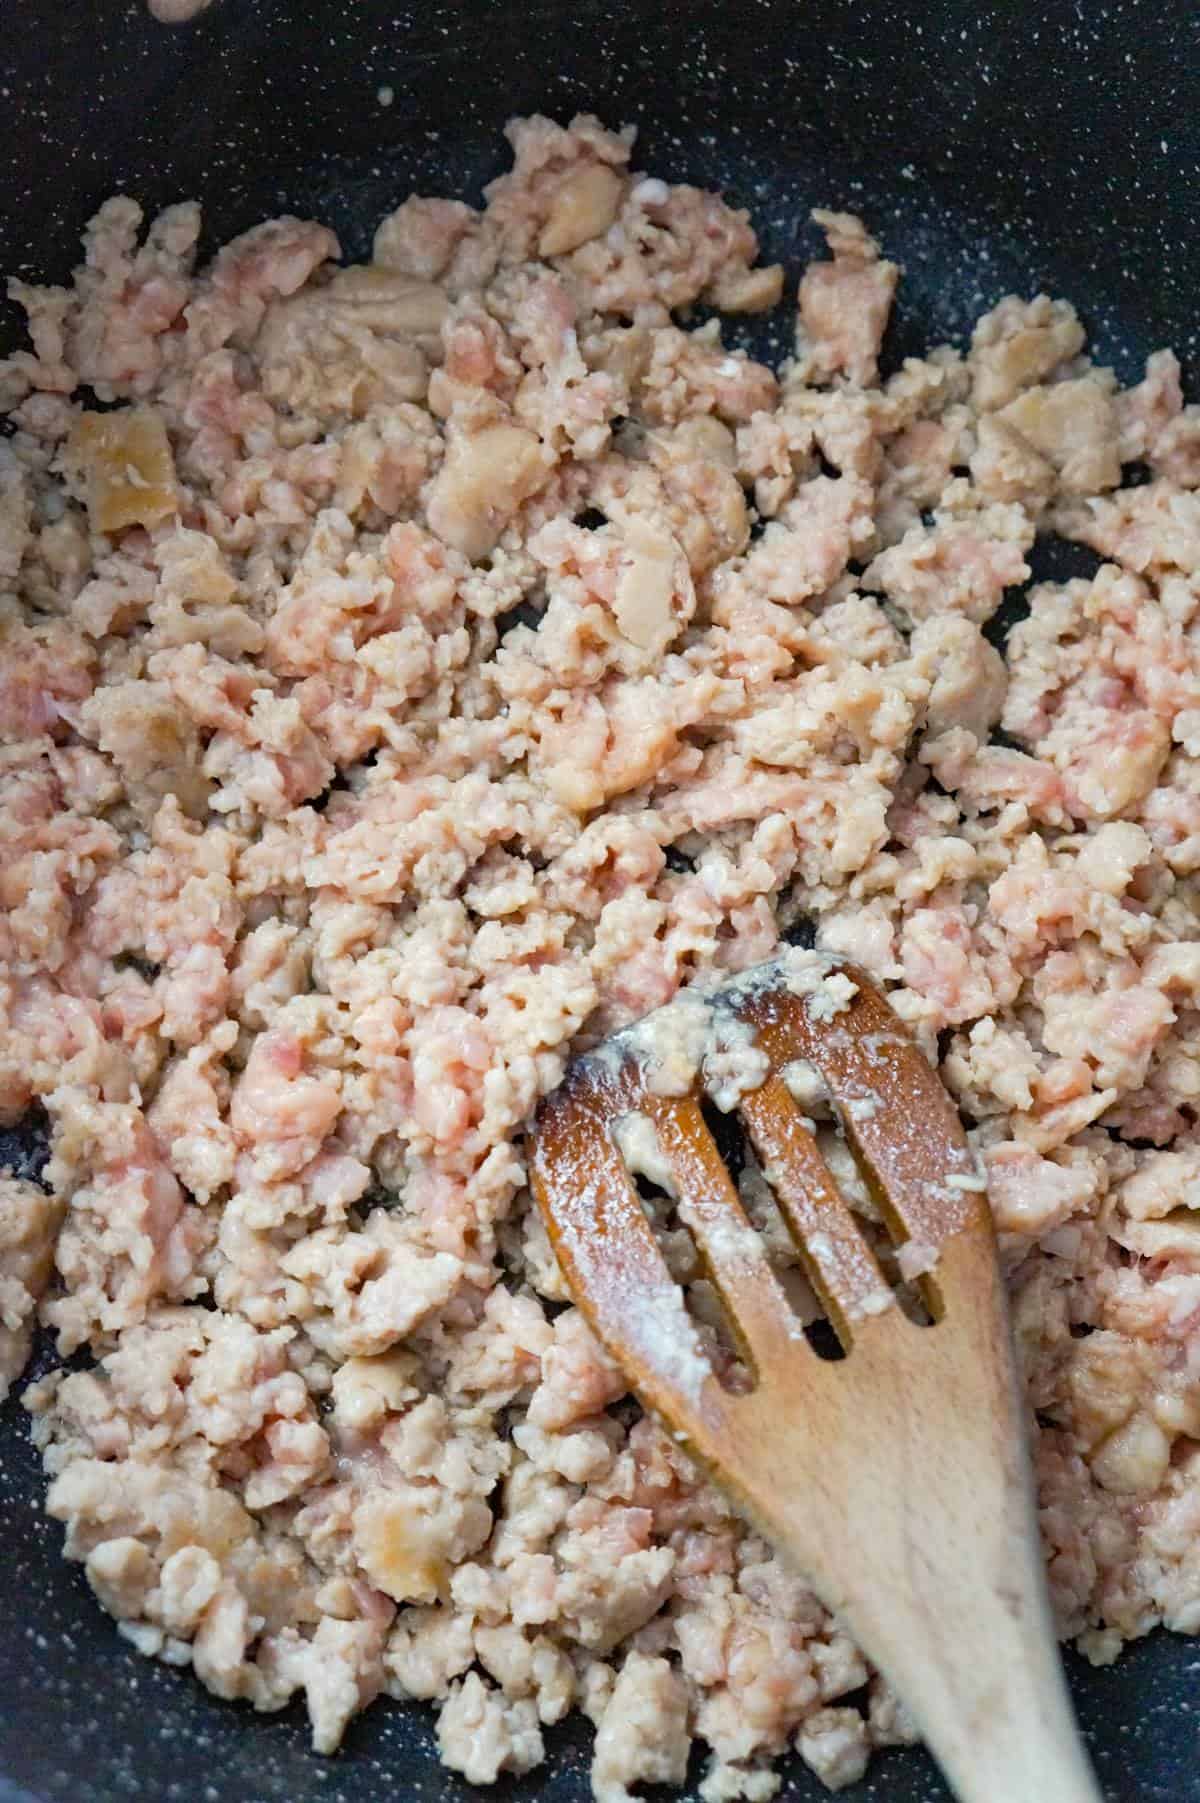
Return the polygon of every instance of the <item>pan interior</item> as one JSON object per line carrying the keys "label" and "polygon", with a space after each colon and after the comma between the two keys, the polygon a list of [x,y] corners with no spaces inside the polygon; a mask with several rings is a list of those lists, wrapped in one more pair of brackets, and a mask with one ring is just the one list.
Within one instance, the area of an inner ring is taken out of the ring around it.
{"label": "pan interior", "polygon": [[[0,85],[9,125],[0,152],[6,199],[0,224],[0,270],[35,279],[63,279],[76,259],[80,227],[104,196],[123,189],[150,209],[194,194],[205,203],[207,246],[284,209],[332,224],[349,258],[364,255],[379,217],[412,190],[474,198],[506,162],[502,123],[513,113],[590,111],[639,126],[639,164],[718,190],[750,209],[767,259],[784,261],[791,281],[819,243],[807,217],[814,204],[853,208],[905,269],[885,355],[888,367],[942,340],[961,341],[977,315],[1007,291],[1061,293],[1084,313],[1095,355],[1132,381],[1148,351],[1169,343],[1195,371],[1200,242],[1190,213],[1200,161],[1200,15],[1159,31],[1131,0],[1104,10],[1021,4],[1012,12],[947,0],[894,9],[877,0],[746,0],[736,8],[700,0],[683,9],[581,0],[569,10],[541,0],[403,6],[360,0],[310,10],[278,0],[219,0],[193,25],[168,31],[130,0],[48,9],[34,0],[9,0]],[[61,1532],[40,1511],[44,1485],[19,1403],[10,1401],[0,1420],[0,1797],[103,1803],[203,1796],[207,1803],[363,1802],[388,1790],[414,1802],[479,1796],[438,1765],[429,1714],[380,1704],[353,1725],[335,1763],[311,1755],[300,1710],[258,1719],[129,1649],[60,1554]],[[1111,1795],[1185,1803],[1200,1796],[1194,1756],[1195,1648],[1158,1634],[1101,1672],[1070,1661],[1073,1689],[1103,1782]],[[589,1737],[575,1722],[552,1733],[550,1766],[501,1790],[505,1798],[584,1803]],[[882,1755],[858,1795],[915,1803],[947,1795],[922,1754]],[[789,320],[780,314],[730,334],[772,363],[787,349]],[[38,1159],[36,1122],[0,1140],[0,1163]],[[813,1801],[826,1794],[796,1765],[781,1794]],[[0,350],[20,340],[15,309],[0,316]]]}

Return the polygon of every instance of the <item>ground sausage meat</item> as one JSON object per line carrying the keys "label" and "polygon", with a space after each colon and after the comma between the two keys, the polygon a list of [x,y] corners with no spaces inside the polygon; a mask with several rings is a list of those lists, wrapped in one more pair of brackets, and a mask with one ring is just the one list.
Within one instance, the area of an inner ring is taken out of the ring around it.
{"label": "ground sausage meat", "polygon": [[[832,1619],[636,1407],[567,1295],[526,1188],[523,1126],[572,1053],[658,1005],[772,956],[797,916],[882,983],[959,1100],[990,1183],[1030,1399],[1047,1561],[1060,1630],[1100,1662],[1157,1624],[1200,1631],[1200,499],[1197,425],[1168,352],[1128,391],[1087,357],[1081,322],[1063,299],[1000,297],[969,343],[878,373],[897,270],[853,216],[818,213],[830,250],[789,286],[797,354],[772,372],[686,311],[772,307],[783,290],[742,211],[635,168],[632,133],[534,118],[511,127],[514,161],[482,209],[412,196],[379,225],[373,262],[348,268],[324,225],[277,218],[196,265],[199,209],[177,205],[150,222],[124,197],[100,209],[70,287],[14,286],[31,342],[0,367],[11,433],[0,441],[0,1112],[7,1123],[44,1108],[52,1152],[40,1184],[0,1177],[0,1379],[20,1370],[36,1315],[72,1361],[25,1392],[68,1550],[135,1645],[264,1710],[304,1694],[322,1751],[379,1693],[434,1702],[445,1763],[480,1784],[539,1763],[545,1728],[578,1707],[596,1723],[595,1793],[605,1803],[683,1778],[694,1738],[707,1744],[706,1800],[769,1797],[789,1745],[833,1788],[857,1780],[873,1748],[913,1736],[903,1711]],[[1001,657],[990,624],[1042,533],[1091,547],[1093,577],[1035,586]],[[754,1161],[740,1173],[747,1207],[802,1314],[816,1305]],[[712,1345],[712,1300],[687,1235],[663,1223],[669,1258]],[[856,1209],[873,1207],[801,1071],[796,1085]]]}

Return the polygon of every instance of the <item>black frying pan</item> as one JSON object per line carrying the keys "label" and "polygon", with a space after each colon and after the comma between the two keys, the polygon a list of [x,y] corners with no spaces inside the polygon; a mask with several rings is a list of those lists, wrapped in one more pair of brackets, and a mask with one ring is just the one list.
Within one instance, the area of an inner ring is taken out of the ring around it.
{"label": "black frying pan", "polygon": [[[1063,293],[1085,312],[1096,352],[1130,380],[1148,350],[1172,344],[1196,377],[1200,287],[1200,11],[1179,0],[1168,28],[1161,0],[1002,0],[589,0],[219,0],[191,27],[153,25],[138,0],[6,0],[0,11],[0,270],[61,280],[75,259],[79,229],[101,199],[122,187],[151,208],[194,194],[205,202],[209,246],[283,207],[329,221],[351,257],[367,251],[375,221],[412,188],[472,197],[505,160],[500,127],[513,112],[590,110],[639,125],[644,166],[721,189],[752,208],[767,258],[796,266],[817,247],[805,219],[813,203],[853,206],[907,267],[888,358],[964,333],[980,311],[1009,289]],[[19,1404],[0,1421],[0,1803],[67,1798],[73,1803],[404,1803],[480,1797],[438,1766],[428,1713],[380,1704],[354,1726],[335,1761],[311,1755],[300,1709],[267,1719],[213,1700],[193,1681],[134,1655],[59,1554],[61,1534],[41,1517],[42,1484]],[[1070,1662],[1080,1712],[1109,1798],[1136,1803],[1200,1803],[1200,1645],[1157,1634],[1099,1673]],[[585,1803],[587,1736],[571,1725],[554,1735],[551,1765],[503,1791],[505,1802]],[[853,1796],[928,1803],[947,1794],[921,1754],[882,1756]],[[0,1161],[41,1168],[37,1122],[0,1141]],[[1045,574],[1073,574],[1080,553],[1055,543],[1039,548]],[[814,1800],[825,1794],[796,1762],[782,1795]],[[753,328],[758,353],[779,355],[783,320]],[[16,322],[2,319],[0,346],[10,348]]]}

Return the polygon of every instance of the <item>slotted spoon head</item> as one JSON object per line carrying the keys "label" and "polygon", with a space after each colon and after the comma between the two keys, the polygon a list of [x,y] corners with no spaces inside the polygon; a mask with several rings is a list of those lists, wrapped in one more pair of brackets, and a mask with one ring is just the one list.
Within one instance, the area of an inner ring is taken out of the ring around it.
{"label": "slotted spoon head", "polygon": [[[1099,1797],[1078,1744],[1051,1632],[1012,1351],[984,1185],[946,1091],[881,994],[856,966],[794,951],[704,998],[689,995],[576,1060],[536,1115],[531,1182],[567,1285],[641,1400],[662,1419],[756,1527],[786,1553],[904,1697],[959,1795],[976,1803],[1095,1803]],[[742,1057],[745,1086],[736,1108],[808,1274],[847,1356],[833,1363],[814,1352],[746,1213],[702,1112],[705,1037]],[[657,1166],[721,1301],[749,1374],[748,1387],[721,1382],[667,1266],[621,1149],[630,1120],[652,1136]],[[815,1087],[826,1096],[908,1274],[916,1278],[932,1325],[918,1326],[900,1305],[856,1214],[839,1191],[796,1096]]]}

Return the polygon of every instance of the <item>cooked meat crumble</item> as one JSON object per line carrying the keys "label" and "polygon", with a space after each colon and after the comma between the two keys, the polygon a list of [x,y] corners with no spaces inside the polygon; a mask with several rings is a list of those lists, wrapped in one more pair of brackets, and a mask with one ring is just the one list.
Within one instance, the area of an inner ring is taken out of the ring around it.
{"label": "cooked meat crumble", "polygon": [[[1165,350],[1130,390],[1092,361],[1067,301],[1000,297],[964,351],[942,347],[881,380],[877,358],[898,273],[855,217],[818,213],[830,250],[799,282],[795,357],[776,374],[685,321],[697,300],[730,313],[776,305],[783,271],[759,266],[750,220],[713,195],[631,170],[633,133],[534,118],[511,127],[515,163],[477,212],[455,200],[410,198],[380,224],[370,264],[343,268],[330,230],[292,217],[262,224],[195,268],[199,208],[179,204],[147,224],[131,198],[101,207],[71,288],[15,284],[33,347],[0,364],[0,633],[0,1106],[11,1123],[40,1101],[53,1127],[46,1193],[22,1179],[0,1183],[0,1362],[17,1377],[35,1318],[94,1362],[26,1390],[67,1549],[134,1644],[267,1711],[303,1691],[321,1751],[380,1693],[435,1701],[443,1760],[479,1784],[543,1759],[543,1727],[578,1707],[594,1720],[597,1803],[683,1777],[693,1737],[711,1748],[705,1800],[769,1798],[788,1744],[833,1788],[859,1777],[872,1747],[912,1738],[902,1708],[815,1599],[637,1410],[565,1292],[526,1188],[523,1125],[572,1052],[674,996],[770,957],[797,911],[884,984],[962,1106],[989,1179],[1029,1394],[1047,1561],[1060,1630],[1099,1662],[1157,1624],[1200,1629],[1200,933],[1200,421]],[[1077,541],[1102,559],[1093,579],[1036,585],[1002,656],[983,632],[1042,533]],[[798,1263],[752,1160],[745,1201],[796,1294]],[[819,1131],[856,1207],[870,1204],[827,1123]],[[672,1253],[702,1315],[702,1283],[681,1243]]]}

